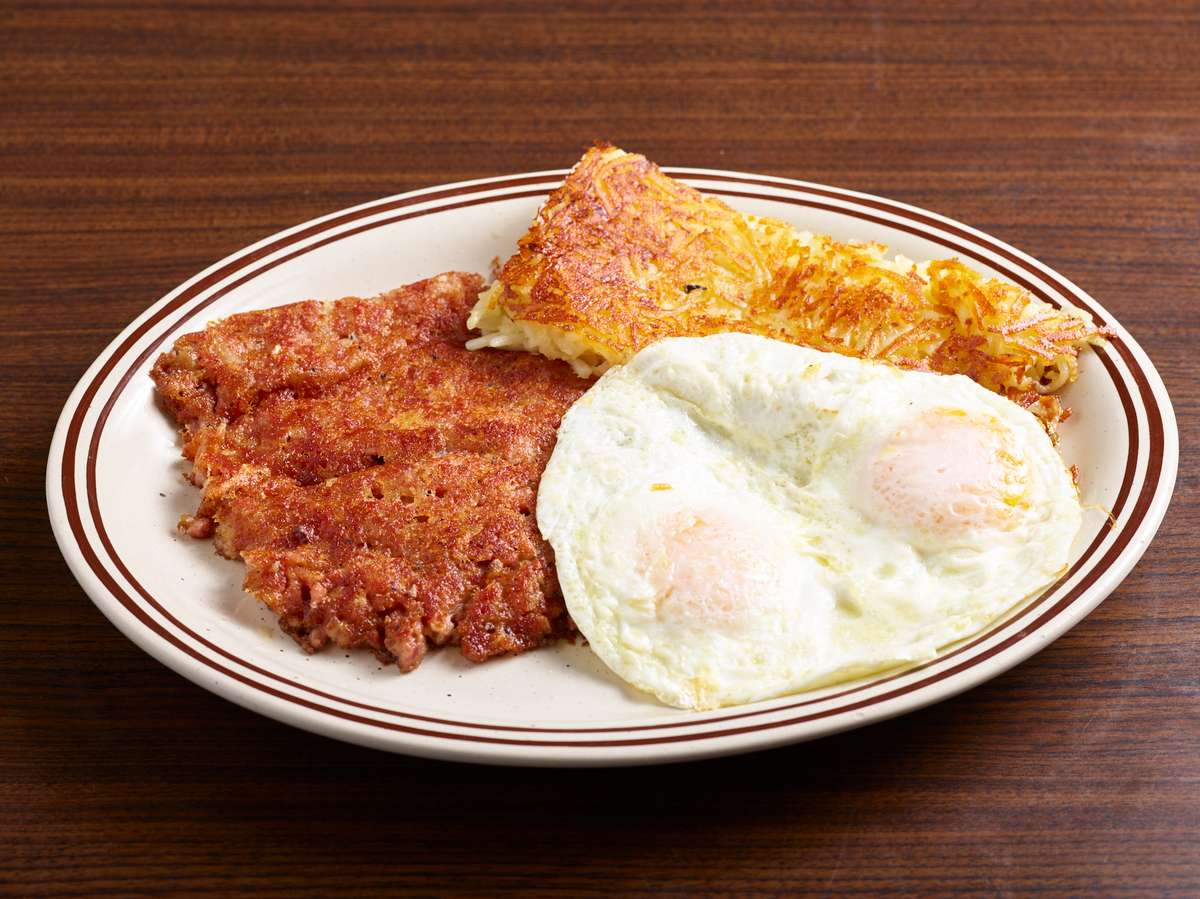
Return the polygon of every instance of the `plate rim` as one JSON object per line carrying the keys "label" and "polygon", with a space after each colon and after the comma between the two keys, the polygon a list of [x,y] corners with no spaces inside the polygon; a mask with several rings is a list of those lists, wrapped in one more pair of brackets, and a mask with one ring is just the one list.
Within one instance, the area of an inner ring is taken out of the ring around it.
{"label": "plate rim", "polygon": [[[221,283],[275,251],[296,243],[304,253],[323,243],[306,243],[307,238],[330,232],[329,243],[361,231],[340,226],[398,209],[462,196],[471,200],[415,211],[413,215],[445,213],[460,207],[548,193],[568,170],[532,172],[437,185],[382,198],[331,212],[268,236],[213,263],[150,305],[108,344],[75,385],[59,417],[47,461],[47,500],[54,534],[73,574],[100,611],[140,648],[190,680],[244,707],[305,729],[378,748],[443,759],[509,764],[558,765],[640,764],[682,760],[749,751],[822,736],[905,713],[949,697],[1002,674],[1069,630],[1110,594],[1141,557],[1162,520],[1171,497],[1178,465],[1178,436],[1169,394],[1145,352],[1109,312],[1060,273],[991,235],[931,211],[870,194],[815,183],[728,170],[664,167],[665,171],[689,181],[775,189],[786,193],[749,196],[821,208],[924,236],[946,246],[954,246],[942,237],[846,208],[796,200],[799,193],[870,207],[965,239],[1021,267],[1116,331],[1115,344],[1135,383],[1124,387],[1142,395],[1144,413],[1158,412],[1162,456],[1150,458],[1137,503],[1147,500],[1139,520],[1127,522],[1128,538],[1111,560],[1097,562],[1087,573],[1097,572],[1091,583],[1056,603],[1063,610],[1005,640],[985,655],[971,656],[935,679],[888,698],[872,698],[868,714],[847,705],[813,718],[640,740],[577,740],[520,745],[529,741],[485,739],[487,750],[471,735],[430,732],[420,728],[380,731],[381,722],[340,712],[340,721],[318,705],[276,692],[259,684],[245,685],[204,667],[155,633],[157,623],[128,609],[88,563],[69,519],[64,451],[73,420],[81,431],[99,391],[117,365],[127,362],[139,343],[134,335],[157,314],[187,292],[202,299],[193,309],[185,299],[179,319],[165,332],[169,336],[216,298],[241,282]],[[677,723],[603,728],[521,728],[443,721],[451,726],[518,733],[595,733],[694,728],[832,701],[844,692],[778,707],[795,696],[679,718]],[[958,652],[958,648],[923,665],[869,681],[863,689],[940,664]],[[109,409],[141,361],[135,361],[108,399]],[[1011,624],[1005,619],[966,645],[975,646]],[[1131,432],[1138,430],[1137,409],[1125,408]],[[1040,597],[1019,610],[1018,618],[1040,605]],[[140,359],[160,349],[161,339],[145,348]],[[89,386],[95,388],[87,409],[80,403]],[[728,189],[707,191],[734,196],[748,195]],[[1127,468],[1138,462],[1132,446]],[[1059,588],[1057,584],[1040,594],[1047,598]],[[405,718],[441,721],[413,713]],[[1107,364],[1116,385],[1124,382]],[[1102,530],[1095,542],[1100,546],[1108,532]],[[270,263],[271,268],[292,257],[285,256]],[[397,216],[368,226],[391,224]],[[1153,480],[1149,466],[1158,463]]]}

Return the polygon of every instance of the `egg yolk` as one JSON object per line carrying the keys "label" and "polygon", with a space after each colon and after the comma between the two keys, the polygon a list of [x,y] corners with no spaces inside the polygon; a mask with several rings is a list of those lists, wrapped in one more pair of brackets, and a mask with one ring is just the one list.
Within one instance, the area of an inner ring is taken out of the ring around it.
{"label": "egg yolk", "polygon": [[953,411],[940,411],[926,415],[898,432],[869,460],[859,494],[864,513],[881,524],[913,528],[941,535],[954,536],[981,529],[1010,530],[1017,525],[1019,510],[1025,507],[1026,473],[1018,458],[1009,449],[1006,434],[994,423]]}
{"label": "egg yolk", "polygon": [[657,533],[646,548],[645,565],[657,596],[657,610],[660,618],[676,623],[705,628],[732,629],[753,619],[765,601],[780,591],[779,573],[782,567],[774,541],[751,525],[732,521],[717,513],[680,513],[659,523]]}

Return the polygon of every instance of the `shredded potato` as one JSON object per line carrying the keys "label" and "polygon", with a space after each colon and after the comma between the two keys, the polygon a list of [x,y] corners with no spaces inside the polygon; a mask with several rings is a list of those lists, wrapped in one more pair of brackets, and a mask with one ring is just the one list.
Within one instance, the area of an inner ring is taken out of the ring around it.
{"label": "shredded potato", "polygon": [[467,324],[482,331],[467,346],[527,350],[570,362],[581,376],[596,374],[625,361],[644,346],[666,337],[741,331],[862,358],[881,359],[904,368],[962,374],[1032,410],[1051,431],[1065,413],[1054,394],[1076,378],[1079,349],[1104,335],[1081,310],[1053,308],[1015,285],[981,275],[955,259],[915,263],[900,257],[886,259],[883,244],[846,242],[797,230],[783,221],[747,215],[668,176],[643,157],[600,144],[586,153],[560,188],[551,194],[517,249],[475,307]]}

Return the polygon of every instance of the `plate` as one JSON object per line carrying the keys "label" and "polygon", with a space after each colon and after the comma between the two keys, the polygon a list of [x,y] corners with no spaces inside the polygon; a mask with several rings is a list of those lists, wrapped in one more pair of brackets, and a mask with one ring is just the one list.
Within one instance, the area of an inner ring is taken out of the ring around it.
{"label": "plate", "polygon": [[461,761],[535,765],[585,765],[659,763],[748,751],[814,738],[904,713],[951,696],[1004,672],[1067,631],[1109,594],[1143,554],[1166,510],[1177,470],[1178,440],[1172,408],[1160,378],[1138,344],[1097,302],[1055,271],[982,232],[924,210],[870,195],[814,184],[726,171],[667,169],[674,175],[746,212],[783,218],[804,229],[884,243],[913,259],[953,256],[1025,287],[1054,306],[1069,302],[1086,310],[1116,335],[1106,346],[1082,356],[1079,379],[1064,396],[1074,415],[1062,427],[1062,453],[1079,468],[1082,496],[1090,508],[1063,579],[980,634],[947,649],[927,664],[817,691],[705,713],[672,710],[626,688],[582,646],[563,645],[473,666],[453,651],[432,652],[417,671],[403,676],[364,652],[305,655],[240,588],[244,566],[215,556],[211,543],[181,537],[173,528],[180,514],[194,511],[199,492],[184,483],[176,431],[154,402],[149,370],[156,356],[180,335],[231,313],[310,298],[370,295],[450,269],[488,271],[493,257],[508,257],[562,170],[458,183],[399,195],[331,214],[269,237],[217,263],[166,295],[127,327],[86,372],[62,412],[48,458],[47,496],[54,533],[74,575],[101,611],[137,645],[185,677],[233,702],[298,727],[380,749]]}

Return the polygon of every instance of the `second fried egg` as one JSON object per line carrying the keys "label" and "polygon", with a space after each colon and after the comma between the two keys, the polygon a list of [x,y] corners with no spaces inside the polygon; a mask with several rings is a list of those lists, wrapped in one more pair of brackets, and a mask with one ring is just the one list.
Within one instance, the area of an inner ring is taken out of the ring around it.
{"label": "second fried egg", "polygon": [[917,373],[744,334],[662,340],[607,374],[566,414],[538,492],[537,523],[554,550],[559,579],[571,616],[602,661],[625,681],[673,706],[699,709],[755,701],[931,658],[939,648],[969,635],[1063,574],[1082,515],[1074,480],[1033,415],[964,377]]}

